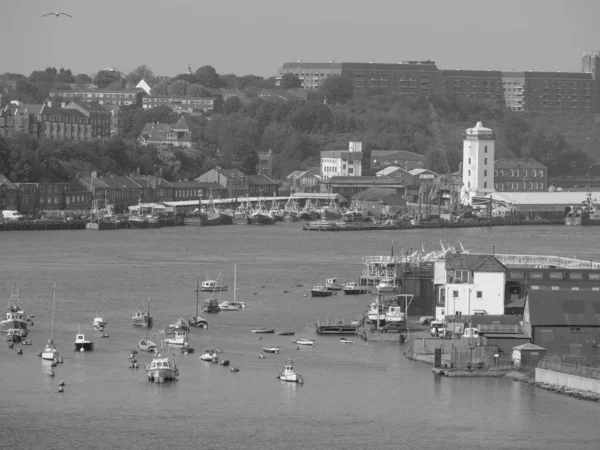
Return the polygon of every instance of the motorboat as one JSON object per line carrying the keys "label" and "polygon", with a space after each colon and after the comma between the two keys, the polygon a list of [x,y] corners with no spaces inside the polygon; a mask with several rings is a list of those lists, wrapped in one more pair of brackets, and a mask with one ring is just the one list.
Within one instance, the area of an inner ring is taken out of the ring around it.
{"label": "motorboat", "polygon": [[326,279],[326,288],[329,290],[342,290],[344,286],[340,283],[338,278],[328,278],[330,279]]}
{"label": "motorboat", "polygon": [[239,311],[242,309],[241,305],[233,303],[227,302],[229,301],[225,301],[218,304],[221,311]]}
{"label": "motorboat", "polygon": [[7,341],[16,343],[20,343],[27,335],[27,330],[24,330],[20,328],[16,329],[12,328],[7,331]]}
{"label": "motorboat", "polygon": [[[149,352],[153,352],[157,349],[157,345],[148,339],[148,337],[149,327],[146,327],[146,334],[145,339],[140,340],[138,344],[138,348],[140,348],[140,350]],[[150,298],[148,298],[147,307],[148,316],[150,317]]]}
{"label": "motorboat", "polygon": [[313,346],[315,345],[315,340],[314,340],[303,338],[295,340],[292,341],[292,342],[298,345]]}
{"label": "motorboat", "polygon": [[388,293],[395,292],[396,288],[395,281],[395,279],[390,277],[385,277],[380,279],[379,283],[376,285],[376,289],[381,293]]}
{"label": "motorboat", "polygon": [[200,356],[200,360],[209,362],[213,362],[218,356],[216,350],[212,349],[206,349],[202,355]]}
{"label": "motorboat", "polygon": [[151,317],[148,309],[143,307],[134,312],[132,318],[132,322],[134,326],[145,327],[151,327],[153,322],[152,316]]}
{"label": "motorboat", "polygon": [[314,297],[324,297],[333,295],[333,291],[329,290],[326,286],[320,285],[315,285],[311,290],[311,296]]}
{"label": "motorboat", "polygon": [[205,302],[203,306],[203,311],[207,313],[217,313],[220,311],[220,307],[218,302],[216,298],[212,297],[205,299]]}
{"label": "motorboat", "polygon": [[220,284],[218,280],[207,279],[201,283],[201,287],[200,290],[205,292],[226,291],[228,286]]}
{"label": "motorboat", "polygon": [[401,306],[388,306],[387,310],[385,314],[385,319],[387,323],[405,323],[405,314],[401,310]]}
{"label": "motorboat", "polygon": [[365,294],[369,292],[371,292],[365,287],[361,286],[357,283],[353,281],[346,284],[343,288],[343,290],[344,294],[349,295],[356,295]]}
{"label": "motorboat", "polygon": [[296,333],[293,331],[282,331],[275,333],[278,335],[284,336],[288,336],[292,335],[292,336]]}
{"label": "motorboat", "polygon": [[81,351],[83,352],[88,351],[92,351],[94,348],[94,343],[86,339],[84,334],[78,333],[76,336],[74,343],[75,351]]}
{"label": "motorboat", "polygon": [[180,374],[176,365],[175,357],[173,353],[169,353],[169,350],[166,346],[162,345],[156,350],[153,358],[150,364],[146,365],[146,373],[149,381],[160,383],[169,381],[173,381],[177,379]]}
{"label": "motorboat", "polygon": [[345,337],[341,337],[340,340],[341,343],[353,343],[353,340]]}
{"label": "motorboat", "polygon": [[18,286],[17,289],[17,294],[11,294],[7,306],[4,320],[0,321],[0,330],[7,331],[11,329],[22,329],[27,330],[29,322],[30,323],[18,297]]}
{"label": "motorboat", "polygon": [[267,329],[263,328],[259,329],[251,329],[252,333],[263,334],[270,334],[274,333],[274,329],[272,328]]}
{"label": "motorboat", "polygon": [[289,358],[286,363],[282,372],[277,374],[277,378],[281,380],[281,381],[298,383],[303,385],[303,377],[295,371],[293,360]]}
{"label": "motorboat", "polygon": [[270,353],[277,354],[280,352],[280,348],[278,347],[268,347],[261,349],[266,353]]}
{"label": "motorboat", "polygon": [[194,353],[195,349],[189,346],[189,342],[186,342],[181,348],[181,353],[186,354]]}
{"label": "motorboat", "polygon": [[182,330],[175,330],[172,336],[167,337],[163,340],[166,344],[175,345],[185,345],[188,340],[187,336],[187,332]]}
{"label": "motorboat", "polygon": [[384,307],[376,302],[372,302],[369,307],[366,313],[368,320],[373,323],[381,322],[385,322],[385,314]]}
{"label": "motorboat", "polygon": [[93,328],[98,331],[104,331],[102,330],[106,327],[107,323],[105,319],[101,317],[95,317],[93,321]]}

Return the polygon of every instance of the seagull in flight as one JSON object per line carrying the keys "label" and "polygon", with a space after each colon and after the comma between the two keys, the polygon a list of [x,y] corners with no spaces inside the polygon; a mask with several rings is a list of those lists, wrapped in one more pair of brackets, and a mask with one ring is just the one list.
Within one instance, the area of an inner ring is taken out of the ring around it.
{"label": "seagull in flight", "polygon": [[64,15],[69,17],[72,18],[74,17],[66,13],[62,12],[52,12],[43,15],[40,17],[45,17],[47,16],[54,15],[58,18],[60,15]]}

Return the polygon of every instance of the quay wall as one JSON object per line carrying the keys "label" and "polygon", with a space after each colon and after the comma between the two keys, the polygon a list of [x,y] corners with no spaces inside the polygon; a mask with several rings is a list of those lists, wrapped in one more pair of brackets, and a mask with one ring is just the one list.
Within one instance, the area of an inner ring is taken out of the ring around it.
{"label": "quay wall", "polygon": [[535,379],[536,383],[541,383],[573,389],[592,392],[600,395],[600,380],[597,379],[587,378],[571,374],[553,371],[548,369],[536,368],[535,371]]}

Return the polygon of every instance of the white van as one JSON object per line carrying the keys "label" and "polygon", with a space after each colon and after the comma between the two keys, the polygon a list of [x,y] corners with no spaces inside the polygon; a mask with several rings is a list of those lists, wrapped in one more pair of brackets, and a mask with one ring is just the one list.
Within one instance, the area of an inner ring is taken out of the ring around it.
{"label": "white van", "polygon": [[8,220],[19,220],[23,218],[23,217],[18,211],[12,210],[3,210],[2,213],[3,219]]}

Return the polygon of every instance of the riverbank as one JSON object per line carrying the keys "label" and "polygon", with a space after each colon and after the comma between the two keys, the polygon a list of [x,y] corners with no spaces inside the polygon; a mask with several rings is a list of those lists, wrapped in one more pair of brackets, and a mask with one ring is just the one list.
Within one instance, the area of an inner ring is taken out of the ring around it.
{"label": "riverbank", "polygon": [[527,384],[559,394],[566,395],[583,400],[595,402],[600,402],[600,394],[588,391],[577,389],[575,389],[548,383],[536,381],[535,378],[526,373],[518,372],[509,372],[505,377]]}

